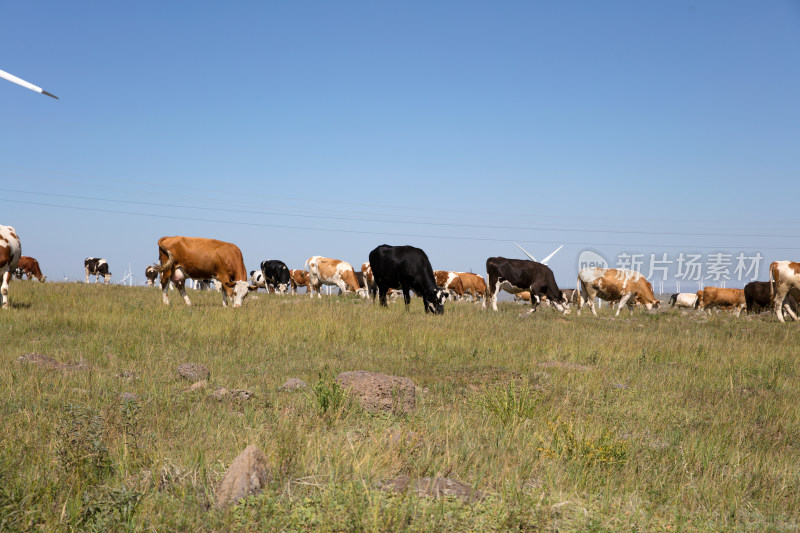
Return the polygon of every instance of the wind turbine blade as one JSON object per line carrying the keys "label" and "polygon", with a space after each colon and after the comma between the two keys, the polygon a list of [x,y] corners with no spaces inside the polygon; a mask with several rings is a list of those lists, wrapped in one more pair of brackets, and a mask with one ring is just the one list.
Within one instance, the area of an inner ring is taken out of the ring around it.
{"label": "wind turbine blade", "polygon": [[11,82],[19,85],[39,93],[44,94],[53,98],[58,99],[58,97],[46,91],[41,88],[30,83],[4,71],[0,70],[0,77],[5,79]]}
{"label": "wind turbine blade", "polygon": [[559,247],[541,261],[542,264],[547,265],[548,261],[559,251],[563,248],[563,245],[560,245]]}
{"label": "wind turbine blade", "polygon": [[523,248],[517,243],[512,241],[513,243],[514,244],[528,256],[532,261],[536,261],[535,257],[534,257]]}

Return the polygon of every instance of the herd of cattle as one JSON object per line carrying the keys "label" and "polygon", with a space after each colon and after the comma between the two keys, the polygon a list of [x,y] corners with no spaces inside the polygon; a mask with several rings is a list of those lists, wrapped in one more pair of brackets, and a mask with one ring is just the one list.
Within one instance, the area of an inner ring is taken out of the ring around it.
{"label": "herd of cattle", "polygon": [[[616,316],[626,306],[631,309],[640,305],[649,310],[661,307],[651,285],[640,272],[625,269],[585,268],[578,273],[577,289],[559,289],[552,271],[548,266],[534,261],[491,257],[485,262],[488,282],[480,275],[464,272],[434,271],[424,250],[411,246],[380,245],[369,253],[369,259],[357,273],[349,262],[314,255],[308,259],[303,270],[291,270],[280,260],[262,261],[259,271],[251,271],[248,279],[241,250],[234,244],[212,239],[175,236],[158,240],[159,263],[146,267],[147,284],[152,287],[160,275],[163,303],[169,304],[168,289],[171,284],[176,287],[187,305],[192,305],[185,290],[186,279],[199,280],[206,284],[217,282],[225,307],[232,300],[233,307],[241,306],[246,296],[261,287],[271,292],[296,294],[298,287],[305,286],[310,297],[321,297],[321,285],[337,286],[342,293],[356,293],[363,297],[378,297],[382,306],[387,305],[387,296],[402,294],[406,305],[410,304],[410,290],[423,299],[424,311],[442,315],[446,298],[469,299],[497,309],[497,294],[501,289],[515,295],[516,299],[531,302],[531,313],[542,304],[550,305],[563,314],[570,314],[570,305],[576,305],[578,314],[587,305],[596,317],[595,298],[617,305]],[[770,282],[750,282],[742,289],[708,287],[695,293],[679,293],[671,296],[668,305],[703,310],[717,308],[729,309],[738,316],[744,308],[750,313],[772,308],[781,323],[786,315],[796,321],[800,296],[800,262],[776,261],[769,266]],[[34,258],[22,256],[20,240],[13,227],[0,225],[0,274],[2,278],[0,306],[8,308],[8,285],[12,277],[45,280],[38,263]],[[107,285],[112,276],[106,259],[88,257],[84,263],[87,284],[92,274],[97,284],[101,275]]]}

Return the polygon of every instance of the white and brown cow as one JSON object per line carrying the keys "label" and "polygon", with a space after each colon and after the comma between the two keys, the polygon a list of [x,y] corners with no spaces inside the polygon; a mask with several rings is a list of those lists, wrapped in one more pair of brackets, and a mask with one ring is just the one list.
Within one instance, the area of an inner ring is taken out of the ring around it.
{"label": "white and brown cow", "polygon": [[234,244],[213,239],[175,236],[159,238],[158,245],[160,266],[156,267],[161,275],[161,282],[163,303],[168,305],[168,286],[170,281],[174,282],[186,304],[192,305],[185,291],[185,282],[187,278],[204,279],[214,278],[222,284],[223,306],[227,306],[228,298],[232,298],[233,308],[240,307],[249,292],[258,289],[248,283],[242,254],[239,248]]}
{"label": "white and brown cow", "polygon": [[693,309],[697,308],[699,301],[699,295],[694,293],[676,293],[671,295],[669,302],[670,309],[676,306],[680,308]]}
{"label": "white and brown cow", "polygon": [[631,300],[643,304],[648,310],[660,308],[660,302],[655,298],[651,285],[642,274],[636,271],[623,269],[612,269],[591,267],[580,270],[578,277],[579,298],[578,307],[578,314],[580,314],[582,307],[588,304],[593,314],[597,316],[594,306],[594,299],[598,298],[611,302],[620,301],[615,316],[618,316],[621,309]]}
{"label": "white and brown cow", "polygon": [[145,270],[146,283],[148,287],[153,287],[158,276],[158,271],[156,267],[152,265],[148,265]]}
{"label": "white and brown cow", "polygon": [[770,292],[772,299],[773,308],[779,321],[785,322],[782,311],[783,303],[789,291],[793,289],[800,290],[800,263],[791,261],[775,261],[770,264],[769,272],[770,274]]}
{"label": "white and brown cow", "polygon": [[482,276],[473,273],[465,272],[456,272],[462,283],[464,295],[470,295],[476,303],[482,301],[484,309],[486,306],[485,296],[487,288],[486,281]]}
{"label": "white and brown cow", "polygon": [[42,274],[38,261],[34,257],[21,256],[17,267],[21,272],[22,274],[26,275],[28,280],[35,279],[41,282],[45,282],[47,277]]}
{"label": "white and brown cow", "polygon": [[462,298],[464,294],[464,287],[460,276],[457,272],[435,270],[434,275],[437,287],[450,293],[450,294],[454,294],[456,299]]}
{"label": "white and brown cow", "polygon": [[305,266],[309,273],[309,280],[311,287],[309,294],[312,299],[314,291],[321,299],[320,289],[322,284],[329,285],[336,285],[343,293],[355,292],[362,296],[366,296],[366,290],[360,287],[356,278],[352,265],[344,261],[318,256],[312,256],[306,261]]}
{"label": "white and brown cow", "polygon": [[297,290],[298,286],[302,286],[306,287],[307,293],[311,293],[311,287],[310,283],[309,274],[306,270],[296,269],[290,269],[290,283],[291,289],[290,294],[297,294]]}
{"label": "white and brown cow", "polygon": [[89,275],[95,275],[95,281],[97,284],[101,275],[104,279],[104,284],[109,284],[112,275],[109,271],[109,266],[106,260],[101,258],[87,257],[84,262],[85,268],[85,283],[89,283]]}
{"label": "white and brown cow", "polygon": [[715,307],[730,310],[738,317],[742,310],[746,308],[746,300],[743,289],[729,288],[722,288],[710,286],[698,292],[698,307],[699,311],[710,310]]}
{"label": "white and brown cow", "polygon": [[17,267],[21,256],[21,242],[14,228],[10,226],[0,226],[0,308],[7,309],[9,305],[8,302],[8,296],[9,284],[12,274]]}
{"label": "white and brown cow", "polygon": [[362,263],[361,271],[363,276],[365,288],[368,292],[369,296],[374,300],[378,293],[378,287],[375,281],[371,266],[369,262]]}

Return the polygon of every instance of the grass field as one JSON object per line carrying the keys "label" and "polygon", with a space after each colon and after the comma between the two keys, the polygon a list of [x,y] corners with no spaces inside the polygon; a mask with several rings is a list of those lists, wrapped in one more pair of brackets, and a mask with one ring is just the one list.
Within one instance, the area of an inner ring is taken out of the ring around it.
{"label": "grass field", "polygon": [[[418,299],[406,313],[401,302],[384,309],[351,297],[275,297],[260,293],[239,309],[222,308],[219,293],[188,291],[195,305],[188,309],[173,291],[171,307],[162,306],[158,289],[14,281],[10,289],[11,309],[0,313],[0,407],[0,529],[14,531],[310,531],[655,531],[706,530],[797,531],[800,526],[800,392],[797,323],[779,324],[772,318],[739,319],[672,312],[624,314],[612,320],[610,310],[563,317],[547,308],[524,318],[518,305],[506,302],[497,314],[468,303],[447,304],[444,317],[425,315]],[[370,414],[347,402],[322,410],[321,395],[334,393],[333,376],[347,370],[367,370],[409,377],[417,384],[417,407],[411,415]],[[274,481],[265,492],[221,511],[214,507],[214,489],[231,462],[249,444],[257,444],[270,459]],[[475,502],[382,492],[376,484],[399,475],[451,477],[483,491],[487,497]],[[203,363],[212,371],[208,388],[187,393],[175,369],[183,362]],[[51,370],[17,360],[31,351],[80,366]],[[219,387],[253,391],[256,398],[244,402],[215,400],[210,392]],[[282,392],[277,389],[289,376],[303,379],[320,392]],[[122,393],[135,393],[136,399],[123,401]]]}

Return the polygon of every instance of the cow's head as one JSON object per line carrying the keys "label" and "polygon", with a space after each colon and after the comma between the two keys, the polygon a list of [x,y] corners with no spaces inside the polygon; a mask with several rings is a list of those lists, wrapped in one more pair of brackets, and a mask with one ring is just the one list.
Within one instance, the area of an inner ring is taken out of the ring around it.
{"label": "cow's head", "polygon": [[561,298],[557,301],[553,302],[554,307],[560,312],[565,315],[569,315],[571,312],[569,306],[569,300],[563,292],[561,292]]}
{"label": "cow's head", "polygon": [[284,295],[288,291],[289,287],[289,283],[288,282],[286,283],[278,283],[276,286],[276,290],[279,294]]}
{"label": "cow's head", "polygon": [[242,305],[245,298],[251,290],[257,289],[257,287],[250,285],[247,281],[243,281],[239,280],[241,281],[236,281],[234,285],[232,298],[233,302],[233,307],[236,308]]}
{"label": "cow's head", "polygon": [[355,292],[362,298],[369,298],[369,294],[367,289],[365,288],[360,288]]}
{"label": "cow's head", "polygon": [[23,273],[22,269],[18,268],[16,268],[13,272],[13,276],[17,278],[18,279],[22,279],[24,273]]}
{"label": "cow's head", "polygon": [[438,289],[433,293],[433,301],[426,299],[425,298],[426,312],[430,312],[434,314],[444,314],[444,305],[446,298],[446,291]]}
{"label": "cow's head", "polygon": [[42,275],[39,279],[40,282],[44,283],[46,280],[47,279],[46,276]]}

